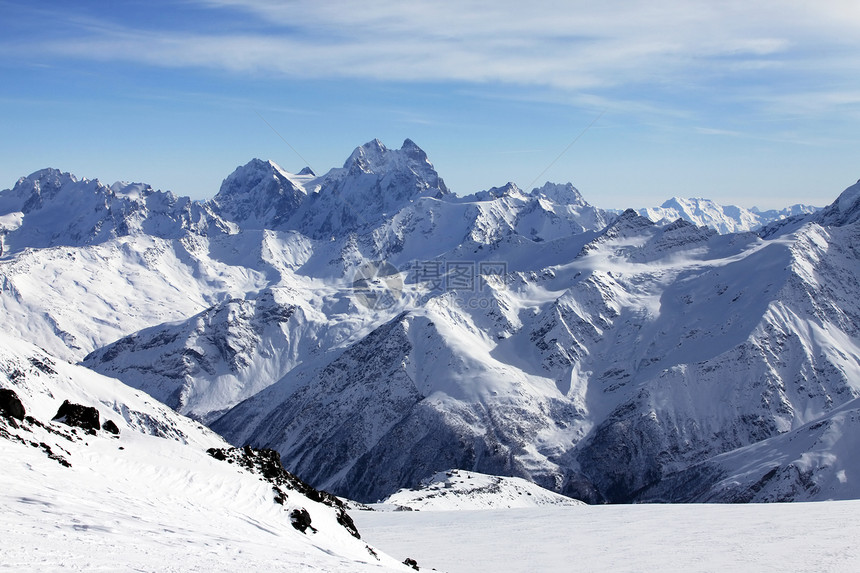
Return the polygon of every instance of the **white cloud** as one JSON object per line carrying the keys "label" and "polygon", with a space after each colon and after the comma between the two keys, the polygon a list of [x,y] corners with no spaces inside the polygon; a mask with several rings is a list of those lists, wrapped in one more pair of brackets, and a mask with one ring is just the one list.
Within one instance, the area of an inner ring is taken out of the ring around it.
{"label": "white cloud", "polygon": [[702,90],[715,97],[714,86],[742,92],[749,81],[767,86],[769,73],[795,77],[798,85],[814,81],[823,87],[821,105],[827,105],[827,77],[854,78],[860,59],[860,6],[855,0],[757,0],[612,0],[575,2],[483,0],[420,2],[387,0],[356,3],[352,1],[198,0],[191,3],[232,25],[223,27],[235,31],[235,21],[245,19],[249,31],[217,33],[211,25],[204,31],[191,22],[166,30],[140,30],[124,23],[81,26],[75,34],[47,41],[41,36],[26,44],[0,45],[0,53],[37,54],[92,59],[136,62],[154,66],[216,68],[238,73],[271,74],[288,77],[351,78],[403,81],[497,82],[523,86],[546,87],[565,92],[596,94],[611,100],[635,100],[636,90]]}

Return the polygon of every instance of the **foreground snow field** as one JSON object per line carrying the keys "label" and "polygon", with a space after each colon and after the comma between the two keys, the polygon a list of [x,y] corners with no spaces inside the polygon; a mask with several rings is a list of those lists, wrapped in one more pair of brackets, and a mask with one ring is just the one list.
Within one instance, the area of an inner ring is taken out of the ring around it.
{"label": "foreground snow field", "polygon": [[[347,534],[330,535],[333,523],[319,524],[322,518],[315,516],[314,524],[320,526],[319,534],[305,536],[293,528],[283,508],[271,502],[271,488],[228,465],[213,460],[208,468],[204,457],[173,441],[129,433],[119,441],[90,438],[89,453],[97,467],[84,467],[80,450],[71,470],[47,458],[42,451],[0,440],[0,454],[5,465],[0,480],[0,530],[2,537],[1,571],[125,571],[176,572],[281,571],[286,572],[397,571],[396,561],[381,555],[387,567],[375,561],[360,541],[347,539]],[[115,453],[120,444],[125,444],[128,460]],[[147,460],[132,452],[148,451]]]}
{"label": "foreground snow field", "polygon": [[791,571],[796,572],[857,571],[860,555],[857,539],[860,534],[860,501],[731,505],[647,505],[589,506],[472,511],[354,512],[355,521],[368,542],[392,555],[411,555],[423,570],[433,568],[450,573],[510,573],[580,571],[684,571]]}
{"label": "foreground snow field", "polygon": [[[409,571],[401,562],[373,549],[343,526],[337,510],[320,498],[311,499],[293,485],[281,483],[264,472],[250,470],[232,456],[209,454],[229,449],[229,445],[212,432],[121,383],[51,357],[38,348],[0,334],[0,388],[14,392],[26,410],[26,417],[11,415],[6,402],[0,416],[0,571],[128,571],[173,572],[282,571],[286,572]],[[116,432],[75,427],[52,417],[64,400],[95,409],[100,420],[113,422]],[[303,530],[293,525],[293,512],[305,513],[309,527]]]}

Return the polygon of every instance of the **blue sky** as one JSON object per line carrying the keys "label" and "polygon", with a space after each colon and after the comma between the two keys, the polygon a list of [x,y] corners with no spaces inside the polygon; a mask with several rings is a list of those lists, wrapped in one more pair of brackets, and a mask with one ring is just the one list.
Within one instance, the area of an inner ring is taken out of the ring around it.
{"label": "blue sky", "polygon": [[777,207],[799,202],[825,205],[860,177],[860,4],[855,0],[648,0],[509,1],[462,0],[458,2],[213,0],[98,2],[0,2],[0,188],[12,187],[17,178],[49,165],[89,178],[141,181],[194,198],[211,198],[226,175],[255,156],[273,160],[289,171],[299,171],[306,161],[319,173],[342,164],[353,148],[376,137],[396,149],[407,136],[424,149],[450,188],[461,195],[513,181],[525,189],[547,180],[573,183],[593,205],[616,208],[654,206],[673,196],[703,197],[744,206]]}

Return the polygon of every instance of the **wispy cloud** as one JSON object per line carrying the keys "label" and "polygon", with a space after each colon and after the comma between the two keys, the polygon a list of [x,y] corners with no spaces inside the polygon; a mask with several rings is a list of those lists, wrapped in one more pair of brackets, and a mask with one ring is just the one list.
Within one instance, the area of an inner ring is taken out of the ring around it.
{"label": "wispy cloud", "polygon": [[[648,92],[658,91],[664,99],[677,91],[700,92],[703,98],[765,99],[790,100],[792,94],[813,98],[805,108],[811,113],[831,105],[856,105],[857,101],[838,97],[859,87],[856,71],[860,65],[860,5],[854,0],[743,0],[589,0],[572,3],[469,0],[454,2],[351,1],[189,0],[186,4],[206,13],[209,25],[202,29],[191,17],[168,28],[140,28],[124,22],[71,13],[66,17],[72,28],[47,40],[42,36],[0,43],[0,54],[21,58],[46,57],[129,62],[162,67],[219,69],[238,74],[273,75],[291,78],[353,78],[405,82],[505,83],[516,86],[548,88],[576,99],[591,98],[648,107]],[[856,84],[848,90],[843,86],[829,88],[836,78]],[[813,93],[807,88],[812,81],[820,88]],[[236,22],[248,22],[241,33]],[[792,76],[793,85],[786,87],[786,76]],[[224,26],[210,24],[220,18]]]}

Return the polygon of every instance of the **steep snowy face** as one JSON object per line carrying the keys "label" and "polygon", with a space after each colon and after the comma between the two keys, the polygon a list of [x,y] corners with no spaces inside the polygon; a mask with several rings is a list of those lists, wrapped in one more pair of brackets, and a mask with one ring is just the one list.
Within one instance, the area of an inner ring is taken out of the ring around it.
{"label": "steep snowy face", "polygon": [[116,237],[140,234],[146,234],[161,238],[180,238],[188,234],[204,235],[228,232],[228,225],[205,206],[166,192],[156,191],[147,185],[118,183],[108,187],[98,181],[78,180],[72,175],[53,169],[44,169],[19,180],[14,188],[0,192],[0,255],[21,251],[26,248],[42,248],[54,246],[82,246],[102,243]]}
{"label": "steep snowy face", "polygon": [[844,191],[840,195],[835,202],[820,212],[812,216],[812,220],[823,225],[838,226],[842,226],[857,222],[860,218],[860,180],[857,183],[849,187]]}
{"label": "steep snowy face", "polygon": [[311,483],[324,484],[328,490],[362,501],[377,501],[400,487],[417,485],[423,478],[443,467],[461,467],[483,472],[537,478],[552,488],[557,485],[558,471],[548,457],[558,452],[555,441],[577,432],[581,413],[563,400],[550,380],[528,375],[492,357],[477,332],[464,332],[462,320],[449,312],[428,312],[427,316],[402,315],[363,338],[328,364],[288,375],[283,380],[233,409],[212,425],[235,441],[264,445],[280,450],[299,474],[304,471]]}
{"label": "steep snowy face", "polygon": [[609,244],[628,249],[640,246],[652,236],[657,226],[648,219],[639,215],[632,209],[627,209],[602,230],[590,243],[586,245],[578,256],[583,256],[589,253],[600,250],[602,245]]}
{"label": "steep snowy face", "polygon": [[860,309],[853,294],[860,285],[854,275],[858,262],[852,251],[857,243],[857,226],[825,230],[814,225],[803,229],[787,243],[771,243],[741,259],[707,270],[686,272],[661,296],[660,315],[640,336],[649,333],[639,361],[624,361],[624,353],[619,353],[610,377],[618,382],[604,391],[614,392],[620,382],[631,393],[601,422],[581,448],[578,458],[583,471],[610,502],[637,500],[639,490],[688,465],[780,434],[826,415],[836,407],[860,395],[860,348],[856,323]]}
{"label": "steep snowy face", "polygon": [[854,399],[834,409],[815,421],[765,440],[716,456],[674,472],[647,487],[639,496],[642,501],[654,501],[744,503],[811,501],[860,498],[860,489],[857,482],[848,477],[860,471],[855,453],[859,446],[860,404]]}
{"label": "steep snowy face", "polygon": [[314,324],[315,313],[293,288],[265,289],[253,299],[229,299],[181,322],[158,325],[125,337],[86,356],[82,364],[98,372],[125,380],[183,414],[207,421],[278,380],[303,360],[308,360],[321,345],[316,333],[325,338],[324,324]]}
{"label": "steep snowy face", "polygon": [[857,183],[845,189],[833,203],[821,210],[811,213],[798,215],[774,222],[761,229],[758,233],[765,238],[770,238],[794,232],[806,224],[811,222],[826,226],[845,226],[860,221],[860,180]]}
{"label": "steep snowy face", "polygon": [[307,197],[307,193],[300,183],[292,180],[289,174],[272,162],[254,159],[247,164],[238,168],[224,180],[219,191],[212,201],[224,216],[244,229],[272,229],[279,230],[288,227],[290,219]]}

